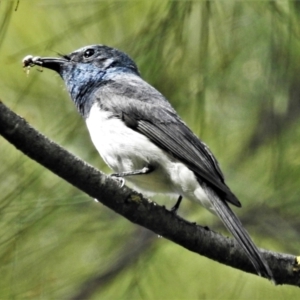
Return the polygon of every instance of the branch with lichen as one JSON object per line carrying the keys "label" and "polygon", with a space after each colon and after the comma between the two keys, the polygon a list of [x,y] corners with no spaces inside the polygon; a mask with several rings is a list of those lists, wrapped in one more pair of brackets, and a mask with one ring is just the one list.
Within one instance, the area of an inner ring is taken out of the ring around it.
{"label": "branch with lichen", "polygon": [[[176,243],[189,250],[219,262],[246,272],[256,274],[251,263],[243,251],[234,239],[225,237],[206,228],[187,221],[178,216],[126,186],[122,186],[115,180],[99,171],[47,138],[32,127],[22,118],[13,112],[0,101],[0,134],[18,149],[26,155],[71,184],[90,196],[97,199],[102,203],[130,221],[140,225]],[[286,284],[300,286],[300,274],[299,259],[293,255],[268,251],[260,249],[271,269],[277,284]]]}

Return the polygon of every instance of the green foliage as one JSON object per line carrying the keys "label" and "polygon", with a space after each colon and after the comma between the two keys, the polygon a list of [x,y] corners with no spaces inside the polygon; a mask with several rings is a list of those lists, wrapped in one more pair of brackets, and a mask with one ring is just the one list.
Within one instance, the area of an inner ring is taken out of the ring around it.
{"label": "green foliage", "polygon": [[[171,102],[189,126],[208,144],[220,161],[229,185],[243,203],[243,208],[238,213],[258,245],[269,249],[297,254],[300,244],[298,236],[300,169],[299,79],[300,69],[300,2],[282,1],[80,1],[63,0],[57,1],[21,0],[15,12],[17,1],[0,1],[0,8],[0,92],[0,99],[40,131],[83,159],[104,171],[109,172],[92,145],[84,124],[70,100],[60,78],[50,70],[31,69],[29,76],[21,69],[21,60],[25,55],[55,56],[59,53],[67,53],[85,45],[99,43],[116,47],[130,54],[137,63],[144,78],[162,92]],[[0,136],[0,262],[1,268],[0,299],[71,299],[97,276],[102,280],[97,287],[89,288],[92,299],[184,299],[296,299],[298,291],[292,287],[274,287],[267,281],[218,264],[189,252],[166,240],[153,236],[147,238],[147,247],[140,247],[144,240],[138,238],[141,230],[30,160]],[[184,201],[179,214],[190,220],[224,232],[216,218],[195,204]],[[141,250],[132,249],[131,260],[112,275],[108,275],[111,269],[131,253],[127,246],[132,240]],[[162,197],[154,197],[157,201],[171,207],[174,203]]]}

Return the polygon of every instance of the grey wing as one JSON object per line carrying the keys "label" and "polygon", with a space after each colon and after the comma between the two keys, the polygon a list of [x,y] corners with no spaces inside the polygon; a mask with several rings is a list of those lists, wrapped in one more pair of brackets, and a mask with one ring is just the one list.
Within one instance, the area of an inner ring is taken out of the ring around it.
{"label": "grey wing", "polygon": [[[241,206],[240,202],[225,184],[223,175],[214,156],[206,145],[198,139],[184,123],[179,119],[175,113],[166,109],[151,106],[142,110],[140,105],[138,110],[135,114],[130,108],[130,113],[125,110],[122,111],[122,118],[126,125],[146,136],[159,147],[172,155],[179,160],[185,163],[189,169],[193,171],[198,179],[207,183],[220,195],[221,199],[225,200],[239,207]],[[150,111],[151,116],[148,115]]]}
{"label": "grey wing", "polygon": [[[178,116],[167,100],[151,86],[144,82],[140,84],[141,79],[137,79],[136,85],[132,87],[126,83],[111,81],[105,86],[97,91],[96,97],[102,109],[110,111],[116,116],[122,119],[127,126],[149,138],[156,145],[186,164],[195,174],[199,182],[203,181],[207,183],[220,195],[221,199],[225,200],[239,207],[241,203],[225,184],[223,175],[215,158],[206,145],[197,138]],[[139,83],[139,88],[136,87]]]}

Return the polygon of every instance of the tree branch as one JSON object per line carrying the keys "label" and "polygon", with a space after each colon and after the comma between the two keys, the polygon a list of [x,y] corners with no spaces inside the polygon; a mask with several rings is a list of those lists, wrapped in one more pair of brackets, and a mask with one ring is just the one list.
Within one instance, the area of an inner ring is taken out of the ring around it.
{"label": "tree branch", "polygon": [[[134,223],[138,224],[184,247],[189,250],[212,259],[226,265],[251,273],[256,274],[251,263],[234,239],[227,238],[208,229],[189,222],[172,213],[164,207],[160,206],[133,190],[125,186],[121,188],[117,182],[83,161],[71,154],[63,148],[47,138],[30,126],[25,120],[14,113],[0,101],[0,134],[4,137],[18,149],[28,156],[90,196],[97,199],[105,205]],[[300,285],[300,268],[296,266],[296,257],[292,255],[261,250],[271,269],[278,284]]]}

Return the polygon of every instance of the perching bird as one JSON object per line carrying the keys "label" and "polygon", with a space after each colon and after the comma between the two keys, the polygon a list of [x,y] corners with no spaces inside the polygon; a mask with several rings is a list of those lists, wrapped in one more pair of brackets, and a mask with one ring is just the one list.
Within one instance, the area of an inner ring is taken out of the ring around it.
{"label": "perching bird", "polygon": [[125,177],[143,192],[154,193],[162,193],[177,196],[178,200],[173,209],[177,210],[183,196],[202,205],[218,216],[246,253],[258,273],[274,281],[272,273],[268,265],[235,214],[229,207],[229,203],[241,207],[240,202],[225,183],[224,178],[217,161],[209,149],[187,126],[180,118],[174,109],[162,94],[142,79],[135,63],[128,55],[116,49],[102,45],[93,45],[82,48],[67,55],[63,55],[59,58],[38,57],[28,56],[23,59],[24,67],[28,67],[36,65],[57,71],[64,80],[71,97],[79,112],[85,120],[93,143],[105,162],[115,172],[114,176]]}

